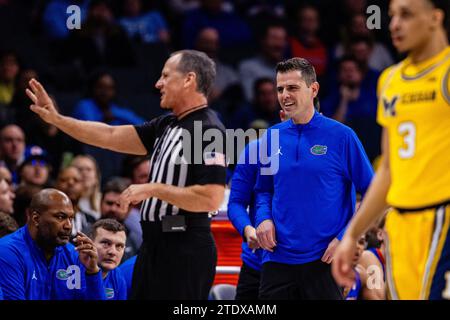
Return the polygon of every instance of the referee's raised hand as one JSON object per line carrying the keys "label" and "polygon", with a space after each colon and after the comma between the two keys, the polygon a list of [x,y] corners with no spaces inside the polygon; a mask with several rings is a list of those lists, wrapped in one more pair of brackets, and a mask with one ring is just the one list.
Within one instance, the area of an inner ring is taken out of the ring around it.
{"label": "referee's raised hand", "polygon": [[38,81],[33,78],[29,82],[29,87],[32,89],[27,88],[26,91],[27,96],[31,99],[33,103],[30,107],[30,109],[41,117],[46,123],[54,124],[59,114],[56,109],[52,100],[49,96],[44,88]]}

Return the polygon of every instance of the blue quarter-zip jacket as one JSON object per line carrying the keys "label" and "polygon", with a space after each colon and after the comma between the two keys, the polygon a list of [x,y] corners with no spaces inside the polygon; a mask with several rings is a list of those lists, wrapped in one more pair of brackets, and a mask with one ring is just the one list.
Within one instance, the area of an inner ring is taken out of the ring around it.
{"label": "blue quarter-zip jacket", "polygon": [[119,268],[115,268],[107,273],[106,277],[103,279],[104,285],[105,295],[107,300],[127,300],[127,284],[124,276],[122,272]]}
{"label": "blue quarter-zip jacket", "polygon": [[125,261],[118,267],[121,271],[126,283],[127,287],[127,296],[130,297],[131,295],[131,291],[133,274],[134,266],[136,261],[137,255],[135,255]]}
{"label": "blue quarter-zip jacket", "polygon": [[[255,227],[255,200],[254,187],[256,183],[258,168],[257,158],[258,154],[258,141],[256,140],[249,143],[241,154],[233,175],[227,213],[230,221],[239,233],[244,237],[244,230],[247,225]],[[261,269],[262,255],[262,250],[258,249],[254,252],[249,248],[245,238],[242,244],[242,252],[241,257],[244,263],[250,267],[258,271]]]}
{"label": "blue quarter-zip jacket", "polygon": [[82,300],[104,300],[105,298],[101,271],[92,275],[87,275],[86,270],[79,259],[78,253],[72,244],[56,247],[52,258],[47,262],[43,252],[31,237],[27,225],[13,233],[0,239],[0,284],[5,300],[69,300],[73,299]]}
{"label": "blue quarter-zip jacket", "polygon": [[[316,112],[308,124],[295,124],[291,119],[269,128],[261,140],[262,155],[267,154],[270,161],[266,161],[260,154],[261,170],[269,168],[269,174],[259,174],[256,186],[257,204],[256,225],[267,219],[272,219],[275,225],[277,245],[272,253],[264,251],[263,263],[270,261],[289,264],[302,264],[320,259],[334,237],[341,239],[348,223],[354,212],[356,191],[365,194],[373,176],[373,170],[362,146],[355,133],[346,126]],[[275,139],[277,131],[279,135],[279,146]]]}

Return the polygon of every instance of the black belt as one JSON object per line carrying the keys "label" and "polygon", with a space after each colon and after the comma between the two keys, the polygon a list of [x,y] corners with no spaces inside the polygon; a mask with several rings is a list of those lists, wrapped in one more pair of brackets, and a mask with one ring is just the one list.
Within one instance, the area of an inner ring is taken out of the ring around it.
{"label": "black belt", "polygon": [[[197,214],[194,213],[190,214],[184,214],[187,230],[191,228],[196,227],[210,228],[212,219],[206,214],[201,213]],[[142,230],[144,231],[162,232],[162,223],[159,219],[158,221],[141,221]]]}

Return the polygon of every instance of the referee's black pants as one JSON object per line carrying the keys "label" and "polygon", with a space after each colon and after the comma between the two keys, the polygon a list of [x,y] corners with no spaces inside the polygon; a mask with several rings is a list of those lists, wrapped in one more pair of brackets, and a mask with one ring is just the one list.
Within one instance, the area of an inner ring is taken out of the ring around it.
{"label": "referee's black pants", "polygon": [[297,265],[292,265],[273,262],[268,262],[263,264],[261,274],[261,283],[259,293],[259,298],[265,300],[343,300],[341,288],[336,283],[331,273],[331,265],[325,263],[320,260],[308,263]]}
{"label": "referee's black pants", "polygon": [[186,232],[162,232],[161,223],[151,222],[141,222],[143,230],[143,241],[133,271],[132,289],[130,299],[147,300],[207,300],[214,279],[217,260],[217,253],[215,244],[209,224],[205,226],[197,226],[189,225]]}

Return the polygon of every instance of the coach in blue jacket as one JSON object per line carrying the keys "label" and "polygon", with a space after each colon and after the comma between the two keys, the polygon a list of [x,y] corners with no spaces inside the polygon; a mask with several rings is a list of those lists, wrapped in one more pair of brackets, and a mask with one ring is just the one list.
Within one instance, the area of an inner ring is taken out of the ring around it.
{"label": "coach in blue jacket", "polygon": [[261,263],[262,259],[262,251],[259,247],[254,226],[255,224],[255,198],[254,187],[256,182],[258,171],[257,154],[258,156],[258,140],[254,140],[248,144],[241,154],[237,165],[233,174],[227,212],[230,221],[243,238],[241,258],[243,262],[240,273],[236,291],[236,300],[253,300],[258,299],[259,293]]}
{"label": "coach in blue jacket", "polygon": [[313,101],[319,90],[314,69],[306,59],[294,58],[277,64],[277,87],[279,103],[289,120],[269,128],[261,140],[262,156],[265,151],[268,156],[266,161],[261,157],[261,168],[255,189],[257,206],[256,221],[258,240],[264,251],[259,295],[261,299],[342,299],[341,291],[331,275],[330,265],[333,249],[343,234],[346,226],[354,212],[356,191],[364,194],[369,185],[373,175],[373,171],[362,146],[354,132],[344,125],[321,115],[314,108]]}
{"label": "coach in blue jacket", "polygon": [[14,233],[0,239],[0,284],[5,300],[66,300],[70,299],[89,300],[104,300],[105,296],[102,279],[102,275],[98,266],[98,256],[96,248],[91,240],[80,232],[76,238],[77,248],[69,243],[74,213],[70,199],[63,193],[55,189],[44,189],[33,197],[30,205],[31,213],[28,223]]}

